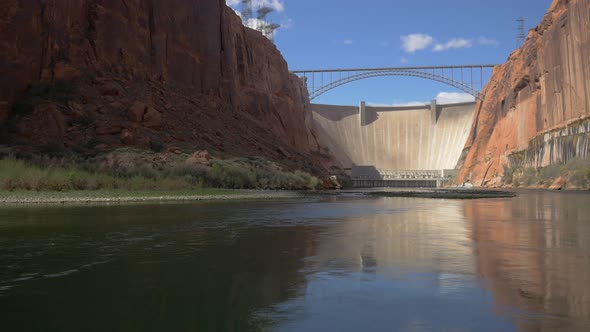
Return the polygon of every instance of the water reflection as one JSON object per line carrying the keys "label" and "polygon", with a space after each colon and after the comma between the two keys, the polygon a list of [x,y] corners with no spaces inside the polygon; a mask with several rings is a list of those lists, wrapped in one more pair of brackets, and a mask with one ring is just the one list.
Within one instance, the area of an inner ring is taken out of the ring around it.
{"label": "water reflection", "polygon": [[462,214],[462,203],[458,201],[450,201],[445,204],[432,205],[432,200],[421,199],[389,198],[362,203],[369,204],[374,211],[382,211],[390,209],[387,213],[381,213],[341,219],[339,223],[332,226],[326,231],[319,235],[316,270],[340,268],[350,272],[370,272],[389,276],[407,272],[427,271],[469,274],[474,274],[469,235]]}
{"label": "water reflection", "polygon": [[[191,205],[120,206],[83,208],[44,208],[0,210],[0,262],[4,268],[0,272],[0,315],[3,331],[178,331],[257,330],[266,324],[264,320],[253,316],[251,311],[278,303],[294,296],[304,279],[297,271],[303,267],[303,259],[314,250],[314,230],[304,225],[288,228],[261,227],[259,223],[278,215],[294,204],[202,203]],[[23,225],[18,220],[28,220]],[[286,224],[290,218],[283,218]]]}
{"label": "water reflection", "polygon": [[445,330],[468,331],[509,331],[515,329],[508,318],[500,317],[493,312],[493,296],[485,290],[476,274],[476,265],[468,225],[463,214],[463,201],[437,201],[426,199],[385,198],[360,201],[351,200],[347,203],[370,206],[370,210],[388,212],[342,218],[337,223],[327,226],[318,235],[316,255],[308,258],[306,266],[307,284],[300,296],[258,313],[275,321],[274,330],[298,331],[354,331],[370,329],[375,330],[401,331]]}
{"label": "water reflection", "polygon": [[526,310],[529,314],[516,318],[522,331],[586,331],[590,329],[590,198],[587,194],[569,193],[529,192],[515,199],[465,202],[465,214],[471,226],[473,239],[477,244],[477,265],[478,271],[492,289],[499,310],[514,307]]}
{"label": "water reflection", "polygon": [[519,198],[469,201],[398,198],[337,197],[294,201],[246,202],[11,209],[0,209],[0,313],[2,330],[42,331],[213,331],[273,330],[296,331],[359,330],[408,331],[590,331],[590,195],[524,191]]}

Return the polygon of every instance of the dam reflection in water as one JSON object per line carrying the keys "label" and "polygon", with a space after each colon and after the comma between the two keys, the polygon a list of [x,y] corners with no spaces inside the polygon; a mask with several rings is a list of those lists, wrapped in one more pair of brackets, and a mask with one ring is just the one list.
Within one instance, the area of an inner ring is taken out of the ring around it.
{"label": "dam reflection in water", "polygon": [[319,200],[233,203],[16,209],[0,209],[0,305],[0,317],[6,330],[112,331],[155,330],[193,331],[198,330],[346,330],[423,331],[434,330],[479,331],[590,331],[590,207],[588,194],[537,192],[524,192],[518,198],[469,201],[393,198],[333,197]]}

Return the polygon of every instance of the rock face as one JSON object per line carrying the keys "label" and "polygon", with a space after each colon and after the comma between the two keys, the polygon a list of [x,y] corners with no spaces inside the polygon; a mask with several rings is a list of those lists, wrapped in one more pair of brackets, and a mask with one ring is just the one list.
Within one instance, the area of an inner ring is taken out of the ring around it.
{"label": "rock face", "polygon": [[72,150],[91,153],[96,146],[110,149],[129,145],[140,148],[173,145],[194,151],[203,149],[228,155],[258,155],[280,162],[288,167],[308,169],[331,163],[320,154],[306,91],[297,77],[289,73],[287,65],[277,48],[259,33],[243,26],[238,16],[220,0],[134,0],[116,1],[94,0],[4,0],[0,7],[0,144],[9,144],[31,153],[37,148],[51,145],[53,149]]}
{"label": "rock face", "polygon": [[539,25],[529,33],[524,45],[512,54],[504,65],[495,68],[490,81],[484,90],[485,100],[477,105],[472,130],[466,145],[467,152],[457,182],[469,181],[477,185],[491,186],[500,184],[504,166],[510,166],[541,167],[557,163],[564,163],[574,158],[590,158],[590,127],[588,120],[590,116],[590,2],[586,0],[555,0]]}

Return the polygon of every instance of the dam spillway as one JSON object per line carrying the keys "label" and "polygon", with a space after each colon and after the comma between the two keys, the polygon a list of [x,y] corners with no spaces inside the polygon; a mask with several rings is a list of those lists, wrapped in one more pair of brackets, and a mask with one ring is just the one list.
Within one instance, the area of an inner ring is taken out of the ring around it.
{"label": "dam spillway", "polygon": [[[445,170],[454,170],[462,152],[472,124],[475,102],[455,104],[438,105],[434,102],[425,105],[401,107],[380,107],[366,106],[363,102],[358,106],[347,106],[312,104],[314,121],[319,131],[320,140],[348,170],[372,168],[379,172],[383,181],[385,173],[391,173],[398,177],[394,179],[418,179],[433,178],[432,174],[439,170],[443,175]],[[371,176],[366,171],[364,176]]]}

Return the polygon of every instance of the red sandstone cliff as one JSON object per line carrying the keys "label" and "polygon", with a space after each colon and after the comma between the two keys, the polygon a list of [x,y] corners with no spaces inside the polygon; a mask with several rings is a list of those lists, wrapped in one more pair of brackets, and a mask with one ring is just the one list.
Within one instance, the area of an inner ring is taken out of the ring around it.
{"label": "red sandstone cliff", "polygon": [[243,26],[238,16],[220,0],[41,0],[3,0],[0,5],[0,144],[9,144],[29,153],[45,148],[89,153],[108,150],[122,146],[145,148],[152,146],[172,146],[189,150],[208,149],[222,155],[259,155],[282,163],[291,168],[318,169],[321,163],[320,148],[315,136],[307,93],[296,77],[288,72],[287,64],[276,47],[259,33]]}
{"label": "red sandstone cliff", "polygon": [[540,24],[530,32],[523,46],[512,54],[504,65],[495,68],[491,79],[484,90],[485,100],[477,105],[473,128],[466,145],[468,152],[456,181],[470,181],[476,185],[500,185],[504,166],[515,160],[527,167],[541,167],[556,163],[562,163],[575,158],[588,158],[590,154],[590,125],[587,119],[590,115],[590,0],[555,0]]}

